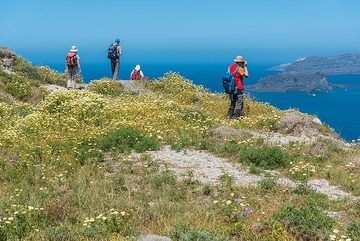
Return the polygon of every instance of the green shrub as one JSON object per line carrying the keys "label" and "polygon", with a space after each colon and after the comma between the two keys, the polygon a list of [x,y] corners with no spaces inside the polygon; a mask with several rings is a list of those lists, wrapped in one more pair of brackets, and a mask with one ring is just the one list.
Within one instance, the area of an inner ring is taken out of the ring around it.
{"label": "green shrub", "polygon": [[102,80],[96,81],[95,81],[90,84],[89,87],[90,90],[99,94],[107,95],[112,96],[119,96],[123,94],[124,92],[124,88],[122,84],[116,81],[111,80],[107,79]]}
{"label": "green shrub", "polygon": [[30,87],[31,87],[29,79],[21,75],[13,75],[12,77],[5,82],[5,90],[10,94],[16,98],[20,100],[22,100],[30,94]]}
{"label": "green shrub", "polygon": [[350,222],[352,223],[348,224],[347,229],[347,233],[352,240],[360,240],[360,222]]}
{"label": "green shrub", "polygon": [[240,154],[240,160],[245,163],[247,164],[251,164],[267,169],[274,169],[288,166],[290,163],[290,155],[285,151],[284,151],[277,147],[262,147],[260,148],[250,148],[246,149],[241,153]]}
{"label": "green shrub", "polygon": [[223,148],[223,152],[226,154],[232,155],[236,155],[240,153],[241,147],[242,146],[238,145],[236,140],[228,140],[225,144]]}
{"label": "green shrub", "polygon": [[46,66],[41,66],[36,68],[38,68],[38,74],[40,75],[40,79],[39,79],[42,83],[51,84],[57,85],[65,87],[67,83],[67,80],[66,75],[53,70],[50,68]]}
{"label": "green shrub", "polygon": [[273,218],[277,221],[283,224],[284,226],[293,236],[298,237],[299,240],[325,240],[328,234],[334,226],[334,221],[326,215],[314,205],[310,205],[297,207],[290,205],[284,205],[278,212],[273,215]]}
{"label": "green shrub", "polygon": [[215,234],[209,231],[205,230],[200,230],[192,229],[184,225],[177,225],[172,231],[170,235],[173,240],[186,241],[229,241],[230,239]]}
{"label": "green shrub", "polygon": [[315,189],[309,185],[305,182],[302,183],[296,187],[293,191],[295,194],[302,195],[308,195],[313,194],[315,193]]}
{"label": "green shrub", "polygon": [[14,66],[13,69],[14,71],[23,75],[27,78],[35,80],[39,80],[41,79],[41,75],[39,74],[38,67],[36,67],[32,65],[25,60],[21,58],[16,58],[14,62]]}
{"label": "green shrub", "polygon": [[136,130],[127,128],[121,128],[108,134],[103,138],[99,141],[99,145],[100,149],[104,151],[115,150],[121,152],[126,152],[134,149],[139,152],[142,152],[150,150],[157,150],[160,146],[159,142],[155,138],[151,137],[146,137],[140,132]]}
{"label": "green shrub", "polygon": [[150,178],[150,184],[151,184],[156,187],[159,187],[167,185],[175,185],[176,183],[176,176],[174,176],[171,172],[165,171]]}
{"label": "green shrub", "polygon": [[263,193],[266,193],[274,189],[277,185],[277,183],[275,179],[273,178],[266,178],[262,180],[261,179],[258,183],[258,186]]}

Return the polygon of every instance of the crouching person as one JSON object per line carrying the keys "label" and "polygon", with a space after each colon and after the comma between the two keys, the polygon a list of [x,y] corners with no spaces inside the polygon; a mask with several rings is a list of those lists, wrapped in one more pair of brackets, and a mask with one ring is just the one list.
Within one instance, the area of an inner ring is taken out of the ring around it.
{"label": "crouching person", "polygon": [[229,95],[230,103],[227,115],[229,119],[241,117],[243,115],[244,99],[244,90],[243,79],[244,77],[248,78],[249,76],[247,68],[247,63],[242,56],[237,56],[234,60],[234,64],[230,65],[226,74],[223,79],[223,83],[225,90]]}
{"label": "crouching person", "polygon": [[78,54],[78,50],[76,46],[72,46],[66,57],[66,71],[68,79],[67,88],[68,89],[75,89],[76,87],[76,81],[78,74],[82,73],[81,72],[80,58]]}
{"label": "crouching person", "polygon": [[142,80],[144,77],[144,75],[139,64],[137,64],[133,70],[130,75],[130,79],[133,80]]}

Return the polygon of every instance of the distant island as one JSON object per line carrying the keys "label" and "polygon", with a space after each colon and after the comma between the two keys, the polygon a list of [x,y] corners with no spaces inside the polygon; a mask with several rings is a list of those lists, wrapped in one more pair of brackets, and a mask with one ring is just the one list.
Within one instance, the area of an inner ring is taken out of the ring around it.
{"label": "distant island", "polygon": [[306,92],[308,93],[313,92],[330,91],[334,86],[328,82],[326,74],[320,73],[311,73],[289,72],[285,72],[280,74],[272,75],[268,76],[260,79],[258,83],[254,85],[248,87],[248,91],[261,92]]}
{"label": "distant island", "polygon": [[318,56],[313,56],[301,58],[293,62],[272,67],[268,70],[278,71],[283,72],[278,74],[268,76],[260,79],[258,83],[249,87],[249,91],[260,92],[315,92],[328,91],[334,88],[346,87],[343,85],[328,83],[327,75],[354,74],[360,74],[360,54],[344,54],[342,55],[322,57]]}
{"label": "distant island", "polygon": [[280,65],[279,66],[271,67],[270,70],[285,72],[295,72],[314,73],[319,72],[324,73],[328,75],[351,74],[360,74],[360,54],[342,54],[344,55],[330,56],[324,57],[316,56],[312,56],[298,59],[294,62]]}

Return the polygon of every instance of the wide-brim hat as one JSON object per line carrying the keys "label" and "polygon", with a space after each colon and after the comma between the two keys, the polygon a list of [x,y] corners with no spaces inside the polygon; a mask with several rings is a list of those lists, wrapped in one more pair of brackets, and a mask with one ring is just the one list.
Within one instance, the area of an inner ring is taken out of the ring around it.
{"label": "wide-brim hat", "polygon": [[70,52],[78,52],[78,50],[76,46],[72,46],[70,50]]}
{"label": "wide-brim hat", "polygon": [[238,63],[245,62],[245,60],[243,56],[235,56],[237,57],[233,60]]}

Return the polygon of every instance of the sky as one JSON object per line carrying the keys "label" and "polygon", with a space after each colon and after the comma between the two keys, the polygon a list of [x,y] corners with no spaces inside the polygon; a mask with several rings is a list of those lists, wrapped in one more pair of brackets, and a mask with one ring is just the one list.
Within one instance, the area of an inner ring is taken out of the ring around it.
{"label": "sky", "polygon": [[64,55],[71,45],[78,45],[80,57],[94,62],[103,60],[108,46],[116,38],[120,38],[125,58],[130,61],[141,60],[156,62],[210,62],[225,61],[239,54],[254,62],[283,62],[310,55],[329,55],[360,52],[360,1],[356,0],[228,0],[166,0],[102,0],[53,1],[37,0],[0,0],[0,45],[5,45],[35,63],[41,63],[63,61]]}

